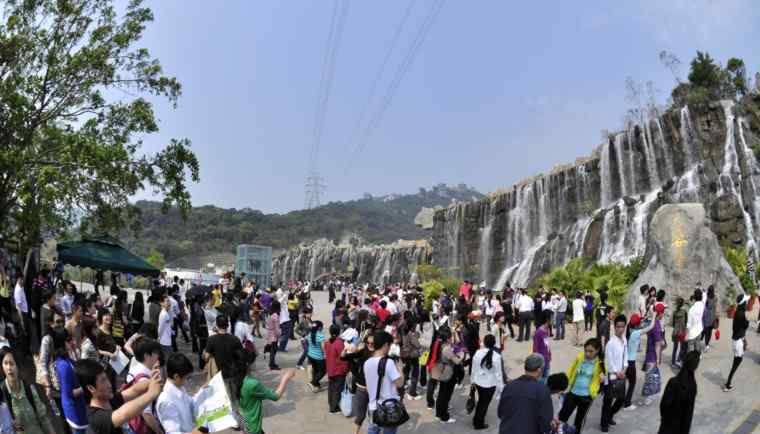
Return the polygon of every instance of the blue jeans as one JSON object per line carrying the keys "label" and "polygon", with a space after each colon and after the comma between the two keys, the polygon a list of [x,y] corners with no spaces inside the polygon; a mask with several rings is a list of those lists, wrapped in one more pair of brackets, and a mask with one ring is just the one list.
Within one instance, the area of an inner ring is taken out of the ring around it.
{"label": "blue jeans", "polygon": [[285,352],[292,330],[293,325],[293,321],[287,321],[281,324],[280,323],[281,335],[279,341],[279,345],[278,347],[279,351]]}
{"label": "blue jeans", "polygon": [[539,380],[539,383],[544,384],[546,384],[548,377],[550,374],[550,362],[546,361],[543,369],[542,376]]}
{"label": "blue jeans", "polygon": [[378,426],[371,422],[369,424],[368,430],[367,434],[396,434],[397,432],[398,427],[389,427],[383,428]]}
{"label": "blue jeans", "polygon": [[565,335],[565,312],[557,312],[555,315],[555,327],[556,331],[555,336],[556,339],[564,339]]}

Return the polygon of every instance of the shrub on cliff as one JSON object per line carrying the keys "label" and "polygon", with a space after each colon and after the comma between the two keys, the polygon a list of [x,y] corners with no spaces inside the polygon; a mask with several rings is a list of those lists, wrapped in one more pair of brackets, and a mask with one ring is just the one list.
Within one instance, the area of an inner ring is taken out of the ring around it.
{"label": "shrub on cliff", "polygon": [[748,256],[747,251],[743,248],[738,248],[724,247],[724,255],[733,272],[736,274],[745,292],[751,294],[756,294],[757,290],[756,284],[753,280],[747,268],[747,260]]}

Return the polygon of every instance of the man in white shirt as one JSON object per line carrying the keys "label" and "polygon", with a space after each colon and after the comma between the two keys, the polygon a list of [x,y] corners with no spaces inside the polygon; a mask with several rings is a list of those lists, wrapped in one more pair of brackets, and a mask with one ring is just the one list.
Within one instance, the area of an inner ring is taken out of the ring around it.
{"label": "man in white shirt", "polygon": [[519,314],[519,335],[517,341],[520,342],[524,340],[530,340],[530,323],[532,319],[534,304],[533,299],[523,290],[521,290],[521,295],[518,299],[518,303],[517,303]]}
{"label": "man in white shirt", "polygon": [[287,352],[287,344],[290,338],[292,331],[293,323],[291,320],[288,308],[288,297],[287,293],[283,293],[283,295],[278,298],[280,305],[279,320],[281,333],[277,351]]}
{"label": "man in white shirt", "polygon": [[185,391],[185,386],[193,370],[191,362],[182,353],[173,353],[168,358],[166,365],[167,379],[162,392],[156,402],[156,412],[166,434],[202,434],[195,426],[193,398]]}
{"label": "man in white shirt", "polygon": [[172,351],[172,326],[173,318],[170,311],[171,307],[170,297],[164,293],[160,298],[160,302],[162,309],[159,315],[158,326],[158,333],[159,343],[164,351],[168,356]]}
{"label": "man in white shirt", "polygon": [[29,309],[25,292],[23,285],[23,274],[19,274],[16,279],[16,284],[14,290],[14,304],[20,319],[21,330],[25,338],[25,343],[21,343],[22,350],[26,351],[30,349],[29,344],[31,329],[31,322],[29,316]]}
{"label": "man in white shirt", "polygon": [[703,330],[703,321],[702,321],[704,310],[703,294],[701,290],[695,290],[692,298],[694,302],[689,309],[687,319],[687,330],[686,343],[687,347],[686,352],[694,350],[701,352],[702,350],[702,341],[701,337]]}
{"label": "man in white shirt", "polygon": [[601,432],[609,432],[609,426],[617,425],[612,417],[622,408],[625,399],[625,384],[626,378],[625,373],[627,357],[626,349],[627,345],[625,334],[627,320],[625,315],[619,315],[615,318],[614,325],[614,334],[606,345],[605,352],[605,362],[608,383],[604,394],[601,421]]}
{"label": "man in white shirt", "polygon": [[556,340],[563,340],[565,337],[565,317],[568,305],[568,303],[565,292],[563,289],[560,293],[557,305],[555,317],[556,332],[555,337]]}
{"label": "man in white shirt", "polygon": [[[366,381],[367,391],[369,398],[368,408],[371,415],[377,408],[377,404],[389,399],[394,399],[399,400],[398,388],[402,387],[404,383],[403,376],[400,370],[394,361],[387,357],[393,338],[388,332],[380,331],[374,334],[373,339],[374,351],[373,356],[366,361],[363,366]],[[396,428],[382,428],[376,425],[370,420],[368,430],[368,434],[391,434],[396,432]],[[384,359],[384,371],[380,387],[379,399],[376,399],[377,395],[380,367],[379,362]]]}

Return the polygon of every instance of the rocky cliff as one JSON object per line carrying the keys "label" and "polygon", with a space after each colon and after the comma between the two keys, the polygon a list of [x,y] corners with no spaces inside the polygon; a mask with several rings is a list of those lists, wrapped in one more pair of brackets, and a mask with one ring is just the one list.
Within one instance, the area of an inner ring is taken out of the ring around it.
{"label": "rocky cliff", "polygon": [[542,274],[578,256],[586,256],[602,262],[616,261],[625,262],[644,255],[650,220],[658,208],[669,203],[699,202],[707,211],[710,224],[720,242],[753,247],[757,241],[760,200],[758,193],[760,169],[750,146],[760,143],[757,133],[731,101],[721,101],[696,112],[686,107],[670,110],[662,115],[613,135],[590,156],[571,165],[556,168],[548,174],[521,181],[507,190],[497,192],[480,201],[454,204],[435,213],[432,239],[433,263],[460,277],[485,280],[490,286],[502,287],[507,282],[526,287]]}
{"label": "rocky cliff", "polygon": [[417,265],[430,262],[431,249],[427,241],[410,241],[400,240],[396,243],[383,245],[368,245],[357,237],[340,244],[324,239],[308,244],[303,244],[287,251],[273,260],[273,282],[278,283],[293,280],[313,280],[326,273],[355,274],[358,282],[400,282],[414,280],[414,270]]}

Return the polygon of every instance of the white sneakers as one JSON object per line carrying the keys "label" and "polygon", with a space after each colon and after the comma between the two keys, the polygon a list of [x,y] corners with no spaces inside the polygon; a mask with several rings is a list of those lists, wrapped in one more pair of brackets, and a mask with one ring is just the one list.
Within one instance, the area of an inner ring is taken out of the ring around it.
{"label": "white sneakers", "polygon": [[440,419],[438,419],[439,421],[440,422],[444,424],[452,424],[456,422],[456,420],[452,418],[447,419],[449,420],[444,421]]}

